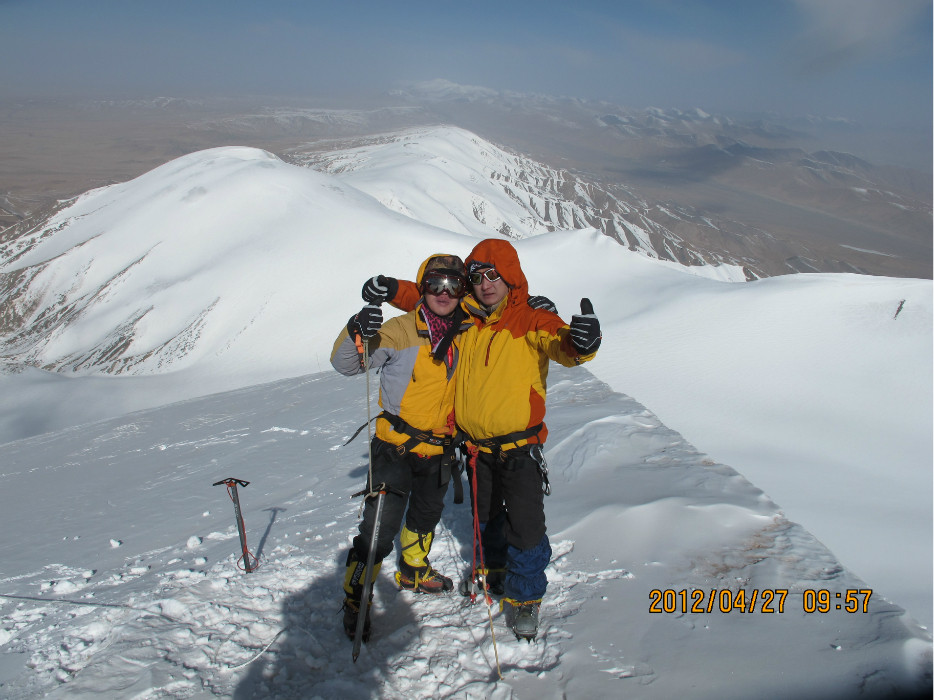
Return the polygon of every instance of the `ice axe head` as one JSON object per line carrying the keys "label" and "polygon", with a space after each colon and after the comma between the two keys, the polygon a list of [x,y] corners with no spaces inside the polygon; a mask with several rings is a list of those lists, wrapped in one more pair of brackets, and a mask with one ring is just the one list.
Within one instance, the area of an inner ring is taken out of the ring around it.
{"label": "ice axe head", "polygon": [[213,484],[214,486],[221,485],[225,485],[229,488],[235,485],[239,485],[245,488],[250,482],[235,478],[227,478],[216,482]]}

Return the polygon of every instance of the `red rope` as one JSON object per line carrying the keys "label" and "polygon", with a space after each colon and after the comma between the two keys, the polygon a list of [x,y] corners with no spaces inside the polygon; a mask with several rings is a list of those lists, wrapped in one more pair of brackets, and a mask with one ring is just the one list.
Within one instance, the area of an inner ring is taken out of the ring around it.
{"label": "red rope", "polygon": [[[469,456],[468,465],[472,473],[471,484],[473,519],[473,539],[472,580],[476,580],[477,570],[477,557],[479,551],[480,563],[480,570],[486,572],[482,546],[482,535],[477,504],[478,483],[476,468],[479,448],[474,445],[467,444],[467,448]],[[488,605],[493,603],[487,591],[486,583],[484,580],[484,592],[486,601]],[[471,602],[475,602],[477,595],[471,591]]]}

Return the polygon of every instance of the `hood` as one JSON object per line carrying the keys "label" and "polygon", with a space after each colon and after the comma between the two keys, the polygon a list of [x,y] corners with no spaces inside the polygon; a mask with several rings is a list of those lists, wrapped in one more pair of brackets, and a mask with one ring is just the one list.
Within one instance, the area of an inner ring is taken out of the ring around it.
{"label": "hood", "polygon": [[505,240],[499,239],[486,239],[477,244],[470,253],[466,261],[466,265],[469,271],[472,264],[481,263],[495,267],[503,279],[511,288],[508,295],[511,304],[526,303],[528,296],[528,283],[520,265],[518,255],[512,244]]}
{"label": "hood", "polygon": [[[438,253],[431,255],[420,264],[415,283],[418,290],[419,296],[414,308],[417,309],[425,303],[425,298],[421,291],[421,281],[427,269],[445,269],[458,271],[462,276],[466,276],[466,267],[460,257],[450,253]],[[460,311],[455,309],[455,325],[459,325],[464,317],[469,315],[464,304],[468,296],[466,295],[461,300],[459,305]],[[416,326],[423,331],[427,328],[421,314],[416,314]],[[439,258],[445,258],[441,265],[430,266],[430,262]]]}
{"label": "hood", "polygon": [[449,265],[443,266],[447,269],[459,269],[461,276],[465,274],[464,266],[459,257],[452,254],[440,253],[431,255],[420,264],[417,275],[415,279],[416,284],[420,285],[429,263],[437,258],[453,259],[457,264],[453,266]]}

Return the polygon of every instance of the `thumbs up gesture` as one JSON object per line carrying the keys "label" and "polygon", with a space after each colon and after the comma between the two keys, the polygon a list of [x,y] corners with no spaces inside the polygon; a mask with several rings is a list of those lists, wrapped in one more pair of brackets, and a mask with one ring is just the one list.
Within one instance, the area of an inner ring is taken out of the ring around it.
{"label": "thumbs up gesture", "polygon": [[572,344],[580,354],[590,354],[596,352],[600,345],[602,337],[599,322],[594,313],[593,307],[589,299],[583,297],[580,304],[582,313],[573,315],[570,325],[570,336]]}

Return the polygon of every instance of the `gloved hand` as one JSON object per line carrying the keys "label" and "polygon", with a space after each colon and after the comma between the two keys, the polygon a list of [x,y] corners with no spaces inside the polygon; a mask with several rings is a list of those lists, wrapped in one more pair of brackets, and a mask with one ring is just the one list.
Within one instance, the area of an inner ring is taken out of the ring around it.
{"label": "gloved hand", "polygon": [[557,308],[551,300],[544,296],[529,296],[527,302],[529,306],[534,309],[544,309],[557,314]]}
{"label": "gloved hand", "polygon": [[583,298],[581,302],[581,314],[572,316],[570,327],[570,336],[573,346],[582,354],[590,354],[597,351],[601,343],[602,337],[599,321],[594,314],[593,307],[589,299]]}
{"label": "gloved hand", "polygon": [[373,277],[364,284],[362,290],[362,298],[369,304],[379,304],[391,301],[395,296],[398,290],[398,281],[394,278],[379,275]]}
{"label": "gloved hand", "polygon": [[358,335],[364,338],[369,338],[375,335],[379,331],[383,320],[381,308],[377,305],[372,305],[368,304],[362,308],[360,312],[350,318],[347,326],[349,334],[352,338]]}

